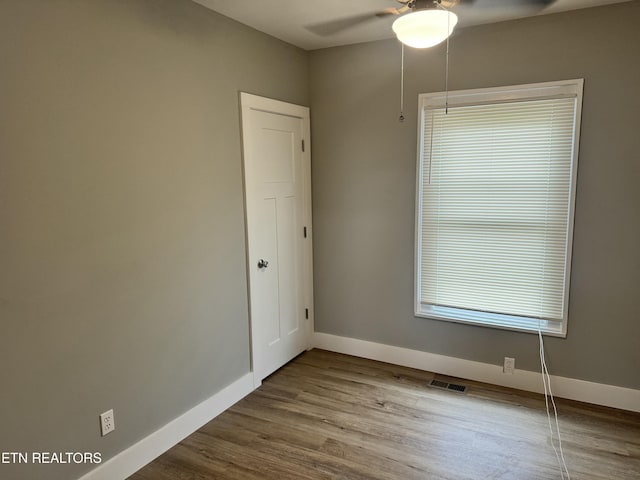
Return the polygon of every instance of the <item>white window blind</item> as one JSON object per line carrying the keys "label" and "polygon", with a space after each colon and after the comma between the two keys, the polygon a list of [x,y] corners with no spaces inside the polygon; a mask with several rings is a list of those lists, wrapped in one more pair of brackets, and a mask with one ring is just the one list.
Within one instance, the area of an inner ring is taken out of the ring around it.
{"label": "white window blind", "polygon": [[422,106],[422,135],[418,216],[418,308],[462,313],[471,313],[473,318],[482,320],[482,313],[501,316],[500,322],[522,326],[522,319],[543,320],[548,324],[563,324],[566,314],[569,255],[572,224],[572,202],[574,170],[574,142],[576,134],[577,95],[523,99],[452,106],[446,113],[443,107]]}

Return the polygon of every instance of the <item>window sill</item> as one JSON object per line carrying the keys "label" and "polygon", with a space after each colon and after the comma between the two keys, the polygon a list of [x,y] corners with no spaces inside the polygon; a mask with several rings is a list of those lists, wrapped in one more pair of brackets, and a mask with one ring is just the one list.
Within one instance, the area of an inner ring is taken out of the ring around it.
{"label": "window sill", "polygon": [[416,309],[415,315],[418,317],[454,322],[501,329],[506,330],[537,334],[539,330],[545,335],[566,338],[566,322],[562,323],[525,317],[512,316],[503,314],[491,313],[447,307],[419,304]]}

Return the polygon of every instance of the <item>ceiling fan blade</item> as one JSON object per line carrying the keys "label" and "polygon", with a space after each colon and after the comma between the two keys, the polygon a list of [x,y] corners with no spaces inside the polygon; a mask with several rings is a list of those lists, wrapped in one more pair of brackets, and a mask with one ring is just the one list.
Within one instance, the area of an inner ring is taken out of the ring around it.
{"label": "ceiling fan blade", "polygon": [[556,1],[557,0],[518,0],[514,3],[519,4],[523,4],[521,5],[526,6],[537,7],[541,9],[546,7],[550,5]]}
{"label": "ceiling fan blade", "polygon": [[[557,0],[476,0],[474,7],[479,8],[488,8],[501,9],[510,8],[514,9],[523,8],[541,9],[546,7],[555,2]],[[460,3],[466,3],[461,1]]]}
{"label": "ceiling fan blade", "polygon": [[304,28],[313,33],[320,36],[330,36],[351,28],[378,18],[376,14],[368,13],[370,14],[363,14],[346,17],[339,19],[307,25]]}
{"label": "ceiling fan blade", "polygon": [[[523,8],[521,7],[543,8],[556,2],[558,0],[440,0],[439,2],[440,6],[449,9],[454,9],[458,6],[466,7],[473,6],[477,8]],[[431,8],[432,6],[433,0],[416,0],[418,8]]]}
{"label": "ceiling fan blade", "polygon": [[398,15],[400,14],[398,9],[391,7],[392,8],[387,8],[381,11],[375,13],[376,16],[381,18],[394,15]]}
{"label": "ceiling fan blade", "polygon": [[398,8],[392,8],[394,7],[383,9],[385,10],[380,11],[375,14],[378,17],[383,18],[389,16],[395,16],[400,15],[410,10],[410,7],[409,7],[405,5],[405,6]]}

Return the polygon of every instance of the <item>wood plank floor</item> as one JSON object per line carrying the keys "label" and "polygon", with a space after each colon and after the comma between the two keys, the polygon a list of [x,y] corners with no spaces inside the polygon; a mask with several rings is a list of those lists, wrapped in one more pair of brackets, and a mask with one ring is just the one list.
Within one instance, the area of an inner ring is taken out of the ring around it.
{"label": "wood plank floor", "polygon": [[[477,480],[482,479],[545,480],[562,478],[550,440],[543,396],[474,382],[457,380],[469,387],[465,395],[426,386],[433,378],[453,380],[426,372],[314,349],[303,354],[264,381],[261,387],[134,475],[128,480],[273,479],[293,480],[316,479],[418,479]],[[571,401],[557,400],[565,456],[572,480],[640,480],[640,415]]]}

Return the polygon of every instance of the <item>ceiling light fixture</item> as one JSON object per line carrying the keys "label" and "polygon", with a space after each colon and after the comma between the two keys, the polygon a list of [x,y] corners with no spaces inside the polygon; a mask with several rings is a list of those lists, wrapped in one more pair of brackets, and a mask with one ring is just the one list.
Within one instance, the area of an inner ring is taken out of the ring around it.
{"label": "ceiling light fixture", "polygon": [[443,9],[438,9],[431,8],[414,11],[401,17],[394,21],[392,28],[399,41],[408,46],[416,48],[428,48],[436,45],[447,39],[451,34],[458,21],[457,15],[450,11]]}

